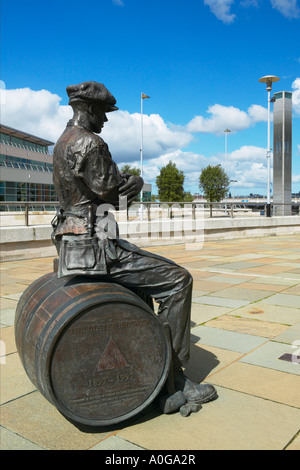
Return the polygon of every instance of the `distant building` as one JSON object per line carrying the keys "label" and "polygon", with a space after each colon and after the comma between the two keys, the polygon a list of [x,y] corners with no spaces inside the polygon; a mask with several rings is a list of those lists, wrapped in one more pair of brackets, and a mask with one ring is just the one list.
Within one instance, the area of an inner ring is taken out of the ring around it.
{"label": "distant building", "polygon": [[[291,215],[291,203],[292,175],[292,93],[285,91],[274,93],[273,124],[273,209],[273,215]],[[276,203],[286,204],[288,205],[276,205]]]}
{"label": "distant building", "polygon": [[1,171],[0,192],[1,210],[13,210],[13,207],[5,205],[5,201],[14,202],[31,201],[32,203],[40,201],[56,201],[56,197],[53,182],[53,157],[49,152],[48,147],[55,144],[50,141],[7,126],[0,124],[0,161]]}
{"label": "distant building", "polygon": [[142,191],[143,191],[143,193],[142,198],[143,202],[151,202],[151,199],[152,185],[148,183],[144,183]]}

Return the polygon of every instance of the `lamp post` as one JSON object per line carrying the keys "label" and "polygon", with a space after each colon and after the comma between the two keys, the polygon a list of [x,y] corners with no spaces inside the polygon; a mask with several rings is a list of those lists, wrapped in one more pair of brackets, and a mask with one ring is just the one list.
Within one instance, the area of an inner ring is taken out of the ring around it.
{"label": "lamp post", "polygon": [[[225,172],[227,175],[227,137],[228,133],[232,132],[230,131],[232,130],[226,129],[224,130],[225,134]],[[225,215],[227,215],[227,204],[225,204]]]}
{"label": "lamp post", "polygon": [[270,105],[271,101],[270,96],[270,92],[272,89],[272,83],[280,80],[278,76],[269,75],[263,77],[259,79],[259,82],[264,83],[266,83],[266,87],[268,94],[268,136],[267,157],[267,166],[268,176],[267,197],[267,217],[271,217],[270,191],[270,160],[271,156],[270,141]]}
{"label": "lamp post", "polygon": [[[151,98],[150,97],[143,93],[141,93],[141,141],[140,154],[141,176],[143,179],[143,100],[149,98]],[[143,188],[142,188],[140,196],[141,205],[140,208],[140,220],[143,220],[143,209],[142,205],[143,199]]]}

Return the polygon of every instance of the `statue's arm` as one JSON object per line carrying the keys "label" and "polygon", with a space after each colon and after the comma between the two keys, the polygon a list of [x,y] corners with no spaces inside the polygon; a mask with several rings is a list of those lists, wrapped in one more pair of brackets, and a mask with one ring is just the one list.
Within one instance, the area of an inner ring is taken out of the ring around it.
{"label": "statue's arm", "polygon": [[128,206],[140,192],[143,185],[143,179],[135,175],[121,173],[112,158],[106,143],[102,139],[97,141],[96,145],[90,142],[87,150],[79,161],[77,161],[76,169],[77,177],[82,180],[89,190],[101,200],[103,200],[117,207],[119,206],[119,196],[126,197]]}
{"label": "statue's arm", "polygon": [[140,192],[143,186],[143,180],[140,176],[134,175],[128,175],[127,179],[124,183],[119,189],[119,191],[121,196],[126,196],[127,198],[127,204],[129,205]]}

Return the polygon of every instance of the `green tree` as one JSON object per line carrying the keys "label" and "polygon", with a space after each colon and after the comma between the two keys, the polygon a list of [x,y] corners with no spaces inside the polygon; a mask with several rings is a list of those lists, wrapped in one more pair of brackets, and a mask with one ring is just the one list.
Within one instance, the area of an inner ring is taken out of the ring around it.
{"label": "green tree", "polygon": [[170,161],[166,166],[161,168],[160,173],[156,178],[156,184],[158,188],[159,192],[158,197],[160,201],[165,202],[180,202],[184,200],[184,190],[183,186],[184,180],[184,175],[183,171],[177,169],[176,164]]}
{"label": "green tree", "polygon": [[184,195],[184,202],[193,202],[194,198],[194,196],[189,192],[185,192]]}
{"label": "green tree", "polygon": [[121,169],[121,173],[126,174],[130,174],[138,176],[140,176],[141,172],[139,168],[132,167],[128,164],[125,164]]}
{"label": "green tree", "polygon": [[[209,165],[203,169],[200,175],[199,180],[199,189],[203,192],[204,196],[210,203],[215,202],[220,202],[227,195],[230,182],[229,177],[220,165],[213,166]],[[212,204],[210,204],[210,217],[212,217]]]}

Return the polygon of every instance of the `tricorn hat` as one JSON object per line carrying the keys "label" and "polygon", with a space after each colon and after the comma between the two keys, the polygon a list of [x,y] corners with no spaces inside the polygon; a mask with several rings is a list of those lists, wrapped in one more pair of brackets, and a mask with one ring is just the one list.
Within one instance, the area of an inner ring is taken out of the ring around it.
{"label": "tricorn hat", "polygon": [[100,102],[106,105],[106,112],[114,111],[120,109],[115,106],[116,100],[103,84],[93,81],[88,81],[75,85],[71,85],[66,88],[67,93],[69,97],[69,105],[76,101]]}

